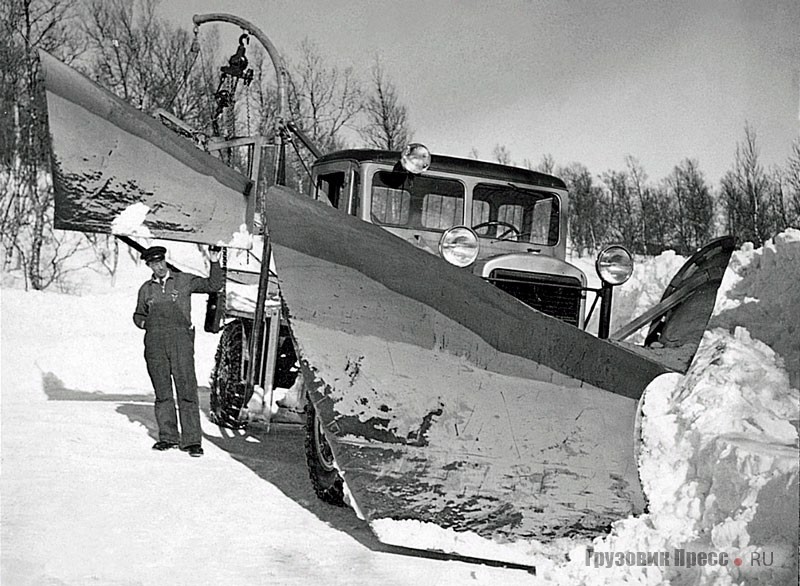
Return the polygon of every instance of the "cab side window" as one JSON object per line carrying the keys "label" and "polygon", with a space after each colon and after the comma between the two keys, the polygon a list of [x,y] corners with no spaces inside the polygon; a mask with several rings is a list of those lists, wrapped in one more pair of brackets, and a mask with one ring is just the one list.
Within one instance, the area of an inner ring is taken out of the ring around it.
{"label": "cab side window", "polygon": [[347,199],[345,189],[345,180],[346,176],[344,172],[335,172],[327,174],[321,175],[317,178],[316,194],[318,200],[327,201],[332,206],[338,208],[347,206]]}

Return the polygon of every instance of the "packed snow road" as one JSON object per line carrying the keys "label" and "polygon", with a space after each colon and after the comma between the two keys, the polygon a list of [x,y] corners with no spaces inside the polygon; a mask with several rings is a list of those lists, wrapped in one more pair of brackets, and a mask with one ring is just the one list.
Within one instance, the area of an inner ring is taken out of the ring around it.
{"label": "packed snow road", "polygon": [[[156,431],[150,388],[142,356],[141,335],[130,324],[130,291],[122,288],[107,294],[75,296],[2,290],[2,572],[2,585],[273,584],[314,583],[337,584],[529,584],[533,576],[526,571],[436,559],[383,546],[351,510],[328,506],[315,498],[305,468],[302,431],[296,426],[274,425],[270,431],[224,432],[203,417],[205,457],[196,460],[177,450],[164,453],[150,450]],[[215,342],[214,335],[198,335],[198,374],[202,386]],[[201,389],[202,410],[207,413],[208,389]]]}

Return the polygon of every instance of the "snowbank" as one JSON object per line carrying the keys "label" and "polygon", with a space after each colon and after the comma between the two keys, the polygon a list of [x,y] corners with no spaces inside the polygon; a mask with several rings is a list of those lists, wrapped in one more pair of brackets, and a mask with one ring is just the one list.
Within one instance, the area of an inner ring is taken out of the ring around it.
{"label": "snowbank", "polygon": [[800,388],[800,229],[789,229],[764,244],[763,248],[755,249],[748,243],[734,253],[718,295],[717,304],[710,325],[730,330],[739,325],[746,327],[753,337],[765,343],[778,353],[783,361],[793,387]]}
{"label": "snowbank", "polygon": [[[649,514],[616,523],[610,536],[595,540],[588,558],[585,548],[572,553],[571,563],[553,568],[550,576],[558,582],[580,584],[737,584],[791,584],[797,575],[797,477],[798,471],[797,428],[789,422],[797,418],[798,391],[789,387],[787,374],[778,366],[779,360],[767,346],[751,339],[745,330],[739,329],[733,334],[718,329],[706,335],[690,372],[686,376],[664,375],[649,386],[643,406],[641,478],[649,503]],[[598,566],[595,555],[622,552],[667,554],[656,565]],[[718,563],[691,567],[685,558],[681,564],[677,551],[711,554]],[[771,565],[761,567],[756,560],[764,560]]]}
{"label": "snowbank", "polygon": [[[750,244],[735,253],[719,292],[713,318],[687,375],[664,375],[651,383],[642,400],[640,475],[649,504],[649,514],[617,522],[609,536],[594,540],[590,547],[579,545],[569,553],[567,563],[540,561],[543,576],[558,583],[583,584],[795,584],[798,576],[798,483],[800,399],[798,388],[798,330],[800,320],[797,278],[800,273],[800,230],[789,230],[755,251]],[[624,304],[631,294],[620,295]]]}

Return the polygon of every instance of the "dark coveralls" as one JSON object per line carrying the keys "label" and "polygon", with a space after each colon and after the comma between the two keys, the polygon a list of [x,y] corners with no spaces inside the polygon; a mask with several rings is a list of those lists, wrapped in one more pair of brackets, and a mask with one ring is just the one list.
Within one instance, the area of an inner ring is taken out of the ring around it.
{"label": "dark coveralls", "polygon": [[[159,441],[179,443],[182,448],[201,444],[202,435],[200,421],[197,383],[194,360],[194,328],[191,322],[191,293],[214,293],[222,288],[224,277],[218,262],[212,262],[209,278],[190,274],[169,272],[162,283],[154,276],[140,287],[136,309],[133,315],[135,326],[146,330],[144,338],[144,356],[155,393],[155,414],[159,432]],[[176,411],[172,388],[173,378],[179,405],[181,434],[178,430]]]}

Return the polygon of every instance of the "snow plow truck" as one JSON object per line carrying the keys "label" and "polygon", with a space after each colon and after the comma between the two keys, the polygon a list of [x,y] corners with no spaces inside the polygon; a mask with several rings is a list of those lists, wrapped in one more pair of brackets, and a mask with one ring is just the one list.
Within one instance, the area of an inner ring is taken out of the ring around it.
{"label": "snow plow truck", "polygon": [[[645,509],[636,460],[638,402],[646,386],[661,373],[686,371],[706,326],[733,247],[732,238],[719,238],[694,254],[674,278],[658,305],[615,333],[609,327],[613,288],[626,281],[634,268],[631,255],[621,246],[609,246],[596,257],[600,288],[590,288],[585,274],[566,260],[568,189],[558,177],[505,165],[434,154],[417,142],[398,152],[357,149],[321,154],[286,114],[286,74],[281,57],[261,30],[235,15],[195,15],[196,29],[206,22],[230,22],[258,40],[275,67],[278,93],[277,128],[273,137],[203,136],[164,111],[158,119],[140,112],[48,54],[39,51],[48,106],[56,228],[114,234],[139,250],[143,239],[161,239],[225,247],[227,286],[208,300],[206,330],[221,333],[211,383],[210,418],[220,426],[246,426],[258,396],[269,420],[280,389],[285,411],[303,411],[309,472],[317,496],[334,504],[349,503],[385,544],[471,555],[460,536],[470,534],[492,542],[546,541],[563,536],[599,534],[615,521]],[[286,148],[299,145],[314,154],[309,194],[286,187]],[[241,49],[221,71],[230,89],[247,82],[248,74]],[[224,155],[241,148],[249,174],[232,169]],[[649,328],[642,347],[622,339],[642,328]],[[233,102],[234,90],[219,94],[220,113]],[[595,310],[599,316],[598,336],[584,329]],[[448,546],[429,535],[455,535]]]}

